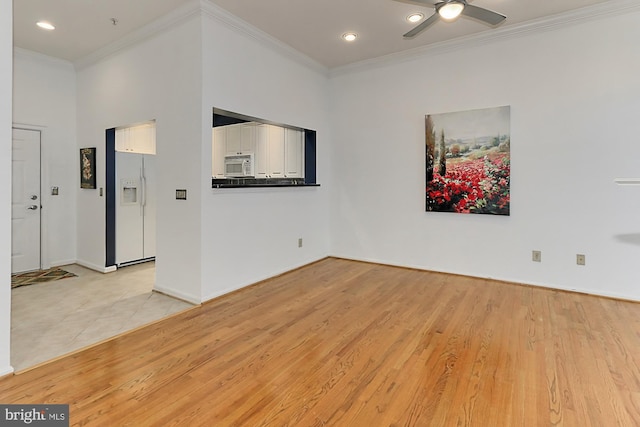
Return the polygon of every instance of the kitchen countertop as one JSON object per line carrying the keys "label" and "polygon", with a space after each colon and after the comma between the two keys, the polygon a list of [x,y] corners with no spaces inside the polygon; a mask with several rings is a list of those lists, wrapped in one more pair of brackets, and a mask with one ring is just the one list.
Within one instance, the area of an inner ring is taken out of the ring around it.
{"label": "kitchen countertop", "polygon": [[212,188],[249,188],[272,187],[317,187],[321,184],[311,183],[305,183],[303,178],[268,178],[264,179],[248,178],[234,178],[220,179],[212,178]]}
{"label": "kitchen countertop", "polygon": [[215,184],[211,187],[220,189],[225,188],[247,188],[270,187],[319,187],[321,184]]}

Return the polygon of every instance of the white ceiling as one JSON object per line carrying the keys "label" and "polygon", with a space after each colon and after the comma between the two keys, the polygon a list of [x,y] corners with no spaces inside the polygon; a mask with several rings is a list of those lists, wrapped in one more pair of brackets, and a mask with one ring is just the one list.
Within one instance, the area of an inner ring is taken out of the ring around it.
{"label": "white ceiling", "polygon": [[[438,22],[411,41],[401,36],[415,25],[405,21],[411,12],[423,12],[427,17],[434,12],[433,7],[390,0],[209,0],[227,11],[306,55],[328,68],[332,68],[481,32],[493,30],[489,26],[463,17],[452,23]],[[197,4],[192,0],[14,0],[14,46],[72,61],[76,61],[187,3]],[[505,14],[508,18],[498,27],[506,27],[612,0],[474,0],[469,2],[476,6],[487,8]],[[34,22],[45,19],[57,26],[56,31],[46,32],[36,27]],[[350,43],[344,42],[340,35],[350,31],[358,33],[357,41]],[[114,27],[110,18],[116,18],[119,22]]]}

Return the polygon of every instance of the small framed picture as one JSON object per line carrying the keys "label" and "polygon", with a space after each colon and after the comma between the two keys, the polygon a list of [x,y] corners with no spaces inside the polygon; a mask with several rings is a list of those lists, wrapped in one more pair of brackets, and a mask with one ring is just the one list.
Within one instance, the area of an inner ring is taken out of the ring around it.
{"label": "small framed picture", "polygon": [[80,187],[84,189],[96,189],[96,147],[90,148],[80,148]]}

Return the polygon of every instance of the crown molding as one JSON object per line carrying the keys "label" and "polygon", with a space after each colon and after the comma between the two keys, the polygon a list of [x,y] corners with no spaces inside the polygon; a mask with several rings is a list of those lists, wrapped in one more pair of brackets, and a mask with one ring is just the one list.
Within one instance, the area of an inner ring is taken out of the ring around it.
{"label": "crown molding", "polygon": [[446,41],[428,45],[371,59],[357,62],[343,66],[332,68],[329,73],[330,78],[397,63],[405,62],[428,56],[450,53],[458,50],[486,45],[503,40],[511,40],[529,35],[552,31],[608,17],[623,15],[640,11],[640,2],[636,0],[610,0],[610,1],[551,16],[528,21],[483,32]]}
{"label": "crown molding", "polygon": [[160,18],[105,46],[73,62],[76,70],[80,70],[96,63],[103,59],[165,31],[182,23],[187,21],[192,18],[199,15],[200,11],[200,0],[191,0],[191,1],[172,11]]}
{"label": "crown molding", "polygon": [[210,0],[201,0],[201,8],[204,15],[211,19],[223,24],[234,31],[249,37],[258,42],[263,46],[280,54],[310,69],[323,75],[328,76],[329,72],[328,68],[290,46],[251,25],[209,1]]}
{"label": "crown molding", "polygon": [[40,63],[46,63],[51,66],[64,69],[71,69],[73,72],[74,68],[73,64],[69,61],[62,59],[50,56],[15,46],[13,48],[13,53],[14,59],[20,59],[28,61],[34,61]]}

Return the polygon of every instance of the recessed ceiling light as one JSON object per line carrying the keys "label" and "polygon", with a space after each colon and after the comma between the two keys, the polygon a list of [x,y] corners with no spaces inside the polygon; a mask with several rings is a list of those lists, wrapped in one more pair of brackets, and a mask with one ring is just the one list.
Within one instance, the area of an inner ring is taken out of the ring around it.
{"label": "recessed ceiling light", "polygon": [[424,17],[425,16],[421,13],[414,13],[406,17],[408,22],[415,23],[421,21]]}
{"label": "recessed ceiling light", "polygon": [[35,24],[39,27],[46,30],[54,30],[55,28],[55,26],[50,23],[46,21],[39,21]]}
{"label": "recessed ceiling light", "polygon": [[357,38],[357,34],[355,33],[350,32],[342,35],[342,38],[346,41],[350,42],[355,40]]}

